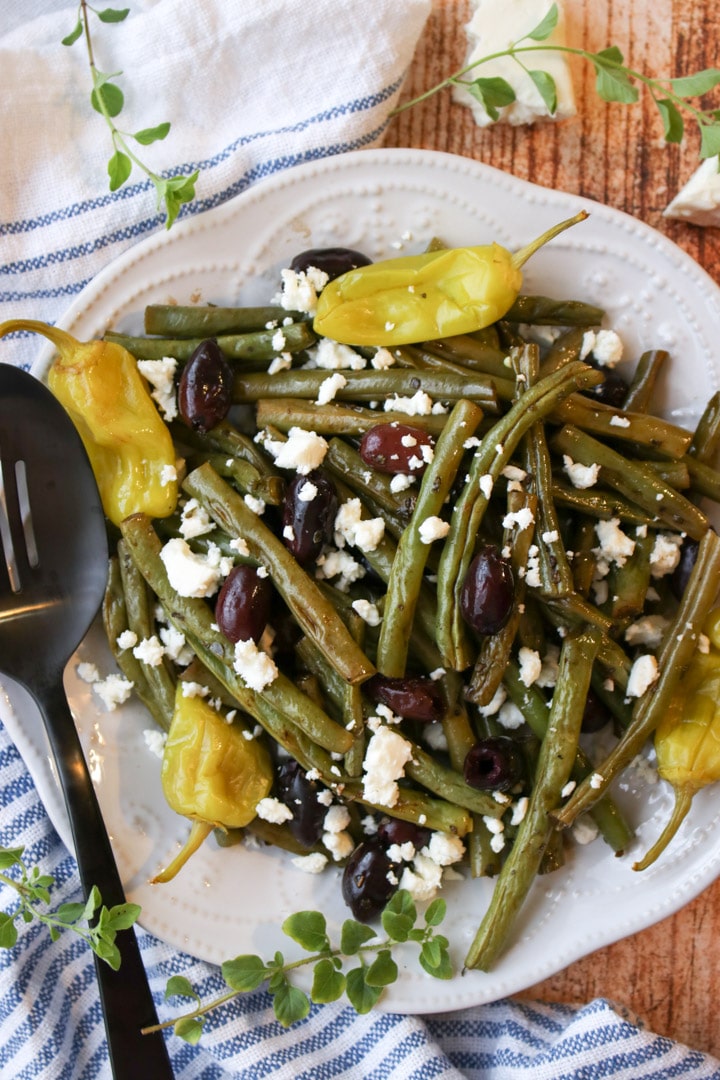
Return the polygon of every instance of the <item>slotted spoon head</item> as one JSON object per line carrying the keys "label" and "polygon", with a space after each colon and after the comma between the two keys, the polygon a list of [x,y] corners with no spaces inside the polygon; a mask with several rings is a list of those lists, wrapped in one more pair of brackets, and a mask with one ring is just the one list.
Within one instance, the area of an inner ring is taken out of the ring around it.
{"label": "slotted spoon head", "polygon": [[58,676],[85,634],[101,603],[106,582],[108,549],[102,505],[88,458],[74,425],[51,391],[33,376],[9,365],[0,364],[0,531],[3,558],[0,563],[0,669],[33,692]]}

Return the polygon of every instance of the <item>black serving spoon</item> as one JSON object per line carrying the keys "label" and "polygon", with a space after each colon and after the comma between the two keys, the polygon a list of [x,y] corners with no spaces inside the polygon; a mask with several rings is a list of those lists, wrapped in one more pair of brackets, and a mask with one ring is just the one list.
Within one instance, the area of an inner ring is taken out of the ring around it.
{"label": "black serving spoon", "polygon": [[[39,707],[53,754],[68,813],[84,896],[96,885],[107,908],[125,902],[124,891],[76,729],[63,689],[63,671],[99,610],[106,582],[108,553],[103,510],[90,464],[74,425],[48,388],[32,375],[0,363],[0,536],[3,558],[0,562],[0,670],[26,688]],[[96,956],[95,960],[114,1080],[171,1080],[173,1075],[162,1032],[142,1036],[141,1029],[158,1021],[134,931],[125,929],[115,939],[122,958],[118,972]]]}

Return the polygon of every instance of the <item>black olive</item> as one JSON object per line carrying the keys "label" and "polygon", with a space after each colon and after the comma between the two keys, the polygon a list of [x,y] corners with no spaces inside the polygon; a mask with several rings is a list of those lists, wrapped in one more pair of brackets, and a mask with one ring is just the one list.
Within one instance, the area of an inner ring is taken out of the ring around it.
{"label": "black olive", "polygon": [[673,572],[670,580],[673,593],[678,600],[682,599],[697,558],[699,542],[687,536],[681,545],[679,563]]}
{"label": "black olive", "polygon": [[293,817],[288,823],[288,828],[296,839],[304,846],[310,848],[321,839],[327,806],[317,800],[322,790],[321,786],[317,781],[308,779],[307,775],[296,761],[290,760],[282,764],[277,775],[277,797],[292,811]]}
{"label": "black olive", "polygon": [[427,460],[423,455],[422,446],[433,447],[433,439],[425,432],[412,426],[399,423],[387,423],[376,425],[368,430],[361,439],[359,451],[364,463],[381,472],[391,474],[406,474],[421,475],[426,468]]}
{"label": "black olive", "polygon": [[600,730],[611,720],[611,715],[609,711],[593,690],[589,690],[587,696],[581,726],[581,730],[585,733],[592,733]]}
{"label": "black olive", "polygon": [[523,775],[523,758],[514,740],[507,736],[488,736],[477,743],[469,750],[464,763],[464,779],[467,784],[477,789],[504,792],[515,786]]}
{"label": "black olive", "polygon": [[475,556],[468,569],[462,588],[460,601],[462,614],[467,623],[480,634],[486,635],[496,633],[505,625],[511,614],[514,596],[514,580],[510,561],[503,558],[495,545],[487,544]]}
{"label": "black olive", "polygon": [[437,684],[430,678],[421,676],[389,677],[378,674],[373,676],[363,684],[363,690],[372,701],[384,704],[399,716],[421,721],[431,722],[440,720],[445,712],[443,697]]}
{"label": "black olive", "polygon": [[269,619],[273,593],[273,587],[269,577],[260,577],[255,567],[247,565],[238,565],[233,568],[225,580],[217,598],[215,606],[215,620],[221,632],[233,643],[250,639],[256,642],[260,639]]}
{"label": "black olive", "polygon": [[378,822],[377,839],[384,846],[401,845],[410,841],[418,852],[429,843],[431,836],[431,830],[411,822],[389,817],[384,817]]}
{"label": "black olive", "polygon": [[310,562],[319,556],[324,544],[332,539],[334,523],[338,507],[338,501],[334,485],[321,471],[314,470],[306,475],[296,475],[287,486],[283,506],[283,543],[302,566]]}
{"label": "black olive", "polygon": [[310,266],[322,271],[328,275],[328,279],[332,280],[347,272],[360,266],[368,265],[373,261],[360,252],[342,247],[308,249],[295,256],[290,265],[290,269],[297,273],[307,271]]}
{"label": "black olive", "polygon": [[616,408],[621,408],[625,402],[629,387],[627,381],[612,369],[603,368],[604,381],[600,384],[583,391],[585,395]]}
{"label": "black olive", "polygon": [[233,377],[231,368],[215,339],[208,339],[197,346],[183,369],[178,390],[178,408],[183,419],[189,426],[201,432],[207,432],[225,418],[232,403]]}
{"label": "black olive", "polygon": [[365,841],[358,845],[351,855],[343,871],[342,884],[342,894],[355,919],[364,923],[370,922],[379,916],[398,887],[397,882],[398,866],[390,860],[386,852],[377,842]]}

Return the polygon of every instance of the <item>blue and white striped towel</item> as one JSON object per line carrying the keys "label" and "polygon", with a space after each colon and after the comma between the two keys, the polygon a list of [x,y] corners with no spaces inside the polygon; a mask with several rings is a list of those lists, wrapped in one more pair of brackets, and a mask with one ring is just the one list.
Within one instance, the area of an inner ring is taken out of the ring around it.
{"label": "blue and white striped towel", "polygon": [[[133,129],[173,120],[169,141],[146,149],[143,155],[159,169],[203,170],[197,200],[186,212],[198,213],[237,194],[262,177],[302,161],[378,143],[430,6],[430,0],[302,0],[136,0],[125,23],[104,27],[96,43],[98,64],[104,71],[124,70]],[[168,1037],[177,1080],[366,1078],[372,1080],[560,1078],[720,1078],[720,1063],[647,1031],[606,1000],[593,1001],[584,1008],[510,1002],[425,1019],[377,1012],[363,1018],[340,1006],[315,1007],[307,1020],[286,1031],[274,1020],[267,995],[259,991],[211,1018],[198,1048]],[[0,116],[0,234],[1,240],[0,319],[19,315],[53,321],[103,266],[142,237],[163,228],[150,186],[136,178],[112,197],[106,190],[107,137],[101,120],[88,110],[86,69],[81,44],[66,50],[58,42],[73,28],[77,9],[65,0],[23,0],[0,42],[5,107]],[[91,955],[72,934],[52,943],[43,926],[22,926],[16,948],[0,951],[0,1075],[8,1080],[108,1080],[109,1072]],[[28,858],[56,877],[55,902],[80,898],[75,865],[52,828],[24,762],[0,726],[0,845],[25,845]],[[223,988],[217,970],[140,933],[142,951],[161,1015],[169,1015],[161,997],[169,975],[185,973],[207,999]],[[32,338],[0,341],[0,361],[30,365],[38,344]],[[0,881],[0,908],[10,910],[14,894]]]}

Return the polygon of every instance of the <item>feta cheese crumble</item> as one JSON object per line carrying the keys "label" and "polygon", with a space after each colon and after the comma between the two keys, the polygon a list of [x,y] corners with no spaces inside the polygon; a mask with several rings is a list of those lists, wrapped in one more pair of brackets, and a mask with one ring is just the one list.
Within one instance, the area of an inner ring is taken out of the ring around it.
{"label": "feta cheese crumble", "polygon": [[174,420],[178,415],[175,385],[175,376],[177,368],[177,360],[170,357],[165,357],[158,360],[137,360],[138,370],[151,386],[151,396],[158,406],[166,421]]}
{"label": "feta cheese crumble", "polygon": [[328,444],[324,438],[316,433],[296,427],[291,427],[286,441],[265,439],[263,445],[274,459],[277,467],[293,470],[302,475],[306,475],[320,466],[327,452]]}
{"label": "feta cheese crumble", "polygon": [[399,791],[397,780],[403,776],[405,764],[409,761],[412,755],[412,746],[399,733],[381,725],[369,738],[363,763],[363,790],[365,799],[372,804],[390,807],[394,806],[398,799]]}
{"label": "feta cheese crumble", "polygon": [[266,653],[260,650],[252,639],[247,639],[235,642],[233,667],[236,672],[243,680],[249,689],[259,692],[276,679],[279,673],[277,667],[271,657]]}
{"label": "feta cheese crumble", "polygon": [[420,525],[418,530],[420,539],[422,543],[428,545],[432,543],[436,540],[444,538],[448,533],[450,529],[450,525],[437,516],[428,516]]}
{"label": "feta cheese crumble", "polygon": [[626,694],[628,698],[640,697],[659,679],[659,671],[657,661],[654,655],[648,653],[637,658],[632,665],[628,679]]}

